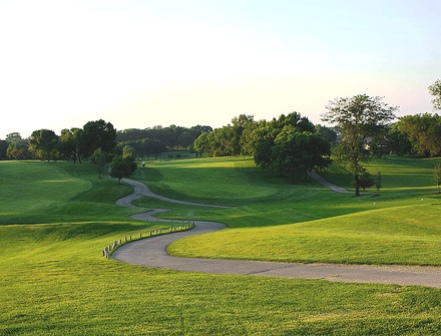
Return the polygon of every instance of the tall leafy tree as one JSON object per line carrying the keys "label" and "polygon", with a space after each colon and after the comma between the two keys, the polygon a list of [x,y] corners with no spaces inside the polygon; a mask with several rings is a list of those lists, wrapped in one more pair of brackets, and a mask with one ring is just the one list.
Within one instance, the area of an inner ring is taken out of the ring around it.
{"label": "tall leafy tree", "polygon": [[401,155],[412,154],[412,144],[407,134],[403,132],[400,126],[399,122],[397,122],[392,124],[388,127],[388,131],[386,136],[387,146],[388,151],[392,154]]}
{"label": "tall leafy tree", "polygon": [[307,180],[307,172],[316,169],[322,169],[327,167],[331,162],[329,158],[330,152],[330,143],[319,134],[310,132],[299,132],[296,128],[291,125],[286,125],[277,136],[274,142],[274,146],[272,149],[272,167],[281,174],[290,174],[293,183],[295,178],[296,173],[302,173]]}
{"label": "tall leafy tree", "polygon": [[330,101],[326,107],[327,111],[323,116],[322,120],[339,127],[341,131],[341,139],[336,151],[337,159],[341,162],[347,165],[349,169],[354,176],[355,192],[355,196],[360,196],[360,175],[363,169],[362,162],[368,160],[371,155],[380,155],[382,146],[384,144],[387,126],[395,117],[395,112],[399,108],[390,106],[384,102],[382,97],[371,97],[365,94],[361,94],[348,98],[340,98]]}
{"label": "tall leafy tree", "polygon": [[241,141],[244,130],[251,125],[255,124],[253,115],[248,115],[242,114],[237,117],[234,117],[231,122],[232,122],[232,132],[231,139],[232,155],[238,155],[243,154],[242,145]]}
{"label": "tall leafy tree", "polygon": [[[275,168],[273,161],[274,159],[272,151],[275,144],[275,140],[280,132],[286,127],[290,126],[298,132],[308,132],[315,133],[315,126],[310,122],[308,118],[301,116],[298,112],[293,112],[287,115],[281,114],[278,119],[274,119],[268,122],[261,122],[254,135],[255,140],[254,151],[254,160],[257,165],[265,169],[271,169]],[[278,168],[279,173],[281,172]]]}
{"label": "tall leafy tree", "polygon": [[335,145],[337,142],[337,132],[334,130],[328,127],[318,124],[316,126],[315,124],[316,132],[317,133],[319,134],[332,145]]}
{"label": "tall leafy tree", "polygon": [[98,174],[99,179],[103,178],[102,177],[102,173],[104,172],[107,162],[107,159],[106,154],[101,150],[103,149],[99,148],[95,150],[91,157],[91,162],[96,166]]}
{"label": "tall leafy tree", "polygon": [[33,132],[29,139],[30,150],[34,152],[39,159],[43,160],[48,160],[55,159],[57,155],[56,151],[58,150],[58,137],[54,131],[46,129],[41,129]]}
{"label": "tall leafy tree", "polygon": [[200,155],[205,154],[209,156],[210,156],[212,151],[211,147],[210,136],[208,132],[204,132],[199,135],[199,136],[194,142],[194,150]]}
{"label": "tall leafy tree", "polygon": [[23,139],[18,131],[7,135],[5,140],[7,145],[6,153],[6,157],[18,160],[27,159],[31,157],[29,149],[29,145],[26,139]]}
{"label": "tall leafy tree", "polygon": [[402,117],[398,122],[398,126],[401,131],[406,134],[411,144],[413,153],[427,157],[431,156],[433,157],[441,155],[441,117],[437,114],[423,113],[425,114],[410,115]]}
{"label": "tall leafy tree", "polygon": [[82,153],[87,157],[90,157],[95,150],[99,148],[105,153],[109,154],[113,152],[117,144],[116,137],[116,131],[111,123],[101,119],[96,121],[90,121],[84,125],[82,131],[79,135],[79,139]]}
{"label": "tall leafy tree", "polygon": [[73,128],[69,129],[63,129],[60,136],[59,140],[59,144],[60,152],[63,158],[76,163],[77,159],[79,163],[81,163],[80,146],[81,146],[80,141],[80,135],[82,130],[78,128]]}
{"label": "tall leafy tree", "polygon": [[129,177],[136,171],[137,167],[135,160],[132,156],[128,155],[124,156],[117,155],[113,159],[111,163],[110,172],[110,176],[117,179],[120,182],[122,178]]}

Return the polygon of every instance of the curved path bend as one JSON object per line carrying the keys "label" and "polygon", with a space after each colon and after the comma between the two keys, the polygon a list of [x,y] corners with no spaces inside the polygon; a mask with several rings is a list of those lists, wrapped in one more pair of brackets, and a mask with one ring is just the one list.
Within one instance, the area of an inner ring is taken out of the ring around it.
{"label": "curved path bend", "polygon": [[[181,271],[189,271],[218,274],[229,274],[311,279],[322,279],[330,281],[408,285],[420,285],[441,288],[441,267],[402,266],[345,265],[316,263],[312,264],[306,264],[236,260],[185,258],[170,256],[166,251],[167,246],[173,242],[184,237],[221,230],[226,226],[222,224],[213,222],[195,221],[195,228],[191,230],[158,236],[133,242],[120,247],[112,254],[112,258],[127,263],[150,267],[171,269]],[[143,196],[153,197],[170,202],[200,206],[208,206],[200,204],[169,199],[152,193],[145,184],[127,179],[123,181],[133,186],[134,193],[117,201],[117,205],[135,207],[132,201]],[[132,219],[167,222],[173,222],[170,220],[154,218],[157,213],[168,211],[164,209],[157,209],[151,212],[132,215]]]}

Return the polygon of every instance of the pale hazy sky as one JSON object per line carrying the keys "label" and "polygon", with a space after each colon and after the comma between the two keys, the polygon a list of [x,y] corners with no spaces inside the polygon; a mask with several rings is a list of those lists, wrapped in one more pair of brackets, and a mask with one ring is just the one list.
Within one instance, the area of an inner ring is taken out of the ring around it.
{"label": "pale hazy sky", "polygon": [[373,96],[384,96],[387,103],[400,106],[399,116],[433,111],[427,87],[441,76],[441,1],[436,0],[108,0],[35,0],[0,0],[0,140],[13,131],[28,137],[34,129],[48,128],[59,134],[62,128],[82,127],[86,122],[101,119],[111,122],[117,130],[175,124],[188,127],[199,124],[221,127],[240,114],[254,115],[256,120],[273,118],[296,110],[318,124],[328,101],[338,97],[347,97],[363,93]]}

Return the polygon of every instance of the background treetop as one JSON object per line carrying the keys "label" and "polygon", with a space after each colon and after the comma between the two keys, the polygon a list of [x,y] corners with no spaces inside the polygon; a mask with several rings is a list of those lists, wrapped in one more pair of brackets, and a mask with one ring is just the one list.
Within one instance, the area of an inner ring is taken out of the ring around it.
{"label": "background treetop", "polygon": [[439,79],[435,81],[435,83],[429,86],[429,91],[434,98],[432,99],[432,103],[435,109],[440,110],[441,110],[441,79],[440,81]]}

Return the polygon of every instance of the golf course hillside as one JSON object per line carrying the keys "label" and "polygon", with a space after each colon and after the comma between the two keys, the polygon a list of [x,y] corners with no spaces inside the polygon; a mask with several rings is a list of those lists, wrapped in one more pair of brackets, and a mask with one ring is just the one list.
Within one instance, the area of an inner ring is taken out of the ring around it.
{"label": "golf course hillside", "polygon": [[[131,179],[147,184],[154,193],[170,198],[218,207],[208,207],[171,203],[148,197],[139,198],[133,203],[141,208],[118,207],[115,201],[133,192],[129,185],[106,176],[99,178],[95,166],[89,163],[22,161],[0,161],[0,296],[0,335],[357,335],[436,335],[441,329],[441,291],[437,288],[375,284],[335,283],[326,281],[183,272],[130,265],[102,257],[103,248],[115,241],[142,232],[172,227],[173,223],[154,221],[135,221],[130,215],[155,209],[169,209],[157,217],[178,220],[219,222],[227,226],[224,230],[178,240],[168,247],[169,254],[186,257],[314,263],[441,266],[441,201],[432,173],[437,159],[420,159],[389,156],[385,160],[371,161],[365,168],[374,175],[381,171],[382,187],[378,192],[373,186],[355,198],[352,193],[338,193],[301,174],[294,180],[276,176],[255,166],[252,157],[234,157],[147,161],[145,167],[139,166]],[[328,181],[352,192],[352,176],[334,163],[327,171],[319,173]]]}

